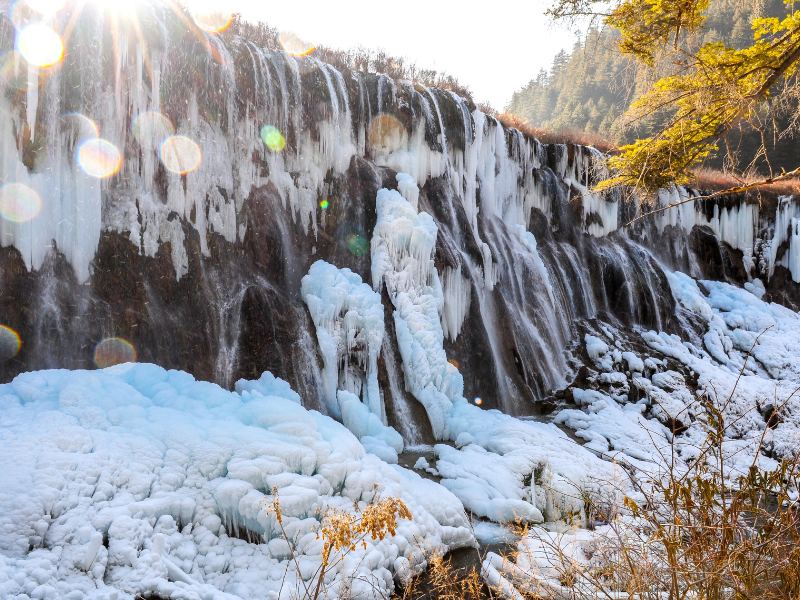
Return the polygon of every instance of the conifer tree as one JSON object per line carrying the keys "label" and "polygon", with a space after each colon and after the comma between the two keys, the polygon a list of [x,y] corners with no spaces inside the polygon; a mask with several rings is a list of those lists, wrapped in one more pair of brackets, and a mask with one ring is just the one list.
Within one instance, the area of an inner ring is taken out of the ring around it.
{"label": "conifer tree", "polygon": [[[749,39],[740,48],[733,44],[744,37],[742,26],[736,25],[724,33],[705,27],[700,43],[693,47],[689,40],[709,22],[713,25],[719,16],[718,9],[710,9],[709,0],[620,0],[603,15],[604,22],[619,33],[618,46],[622,53],[648,68],[653,68],[667,55],[673,67],[633,101],[627,112],[629,120],[645,120],[656,115],[664,115],[655,131],[621,147],[619,154],[610,158],[613,176],[600,184],[601,189],[623,184],[653,190],[672,182],[687,183],[692,179],[692,170],[718,152],[733,129],[749,126],[760,134],[760,144],[754,155],[762,158],[767,171],[762,180],[769,182],[800,174],[800,151],[793,159],[797,162],[790,169],[776,172],[771,163],[765,131],[776,137],[790,136],[794,118],[784,127],[776,127],[775,108],[795,107],[799,93],[798,72],[800,65],[800,12],[787,0],[778,15],[751,18]],[[558,17],[598,14],[597,7],[608,7],[608,3],[595,0],[559,0],[549,12]]]}

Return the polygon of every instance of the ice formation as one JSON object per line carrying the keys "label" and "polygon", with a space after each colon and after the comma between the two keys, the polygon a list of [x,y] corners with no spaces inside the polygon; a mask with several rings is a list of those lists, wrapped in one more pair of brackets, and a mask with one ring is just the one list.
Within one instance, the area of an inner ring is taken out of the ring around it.
{"label": "ice formation", "polygon": [[386,423],[386,414],[378,384],[377,362],[384,336],[384,315],[380,295],[374,292],[368,284],[362,282],[361,277],[348,269],[340,269],[322,260],[314,263],[302,281],[301,293],[314,322],[324,365],[323,370],[324,399],[331,414],[340,418],[341,412],[337,397],[337,390],[344,390],[357,396],[381,422]]}
{"label": "ice formation", "polygon": [[418,212],[398,191],[383,189],[377,195],[377,220],[371,243],[373,289],[379,290],[385,286],[394,307],[394,322],[407,387],[425,408],[436,439],[444,439],[447,435],[447,419],[454,401],[463,396],[463,380],[457,369],[448,362],[443,346],[444,335],[440,319],[443,295],[441,283],[432,258],[436,242],[437,226],[428,213]]}
{"label": "ice formation", "polygon": [[[778,198],[774,215],[763,215],[763,209],[755,202],[742,201],[727,206],[714,202],[710,217],[703,208],[703,202],[689,200],[697,193],[681,187],[675,186],[660,191],[658,197],[661,206],[675,206],[655,216],[659,232],[668,226],[679,227],[689,234],[695,226],[708,227],[717,239],[742,252],[744,266],[750,273],[759,259],[765,262],[767,277],[772,277],[776,266],[781,265],[788,269],[794,282],[800,282],[800,270],[797,220],[800,215],[800,205],[793,196],[783,196]],[[762,221],[765,216],[770,218],[771,232]]]}
{"label": "ice formation", "polygon": [[[553,425],[520,421],[496,411],[485,411],[468,403],[463,396],[463,381],[458,369],[448,361],[443,345],[444,331],[439,316],[442,299],[442,288],[432,258],[437,232],[436,225],[427,213],[419,212],[397,191],[382,189],[377,196],[377,220],[372,241],[373,286],[377,289],[385,285],[395,310],[394,319],[406,383],[410,391],[425,408],[437,439],[454,441],[456,448],[441,443],[435,447],[442,484],[453,492],[473,514],[499,521],[559,519],[582,514],[581,492],[596,484],[593,479],[621,477],[613,467],[575,445]],[[535,239],[526,242],[535,251]]]}
{"label": "ice formation", "polygon": [[[331,509],[352,510],[354,503],[362,507],[377,494],[404,498],[415,518],[400,523],[396,536],[360,547],[326,577],[327,597],[336,598],[344,586],[351,586],[355,597],[372,598],[375,589],[390,593],[395,575],[401,579],[422,568],[430,552],[475,544],[461,503],[444,488],[408,470],[389,465],[369,454],[349,431],[334,420],[299,406],[285,383],[266,375],[260,382],[239,382],[240,392],[229,392],[181,373],[145,364],[128,364],[101,371],[44,371],[24,374],[0,388],[3,417],[0,428],[0,591],[2,598],[34,597],[46,599],[148,596],[195,598],[286,598],[295,596],[319,565],[321,541],[316,538],[322,513]],[[289,548],[269,508],[276,488],[286,531],[297,555],[297,563],[289,564]]]}

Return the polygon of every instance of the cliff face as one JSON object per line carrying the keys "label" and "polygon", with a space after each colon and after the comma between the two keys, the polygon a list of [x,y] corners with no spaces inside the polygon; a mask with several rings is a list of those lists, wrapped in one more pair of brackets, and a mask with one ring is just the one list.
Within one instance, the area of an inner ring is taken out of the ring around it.
{"label": "cliff face", "polygon": [[[800,303],[800,206],[788,197],[759,203],[746,197],[685,204],[623,231],[618,228],[636,214],[637,204],[619,194],[596,195],[588,189],[602,171],[602,156],[588,147],[541,144],[501,125],[455,94],[371,74],[342,72],[313,58],[265,51],[241,36],[196,36],[173,14],[142,7],[143,35],[123,26],[114,34],[102,16],[87,9],[75,19],[63,65],[45,72],[10,62],[0,103],[0,181],[24,186],[41,200],[41,212],[26,222],[0,220],[0,322],[20,333],[20,353],[0,364],[0,382],[22,371],[54,367],[92,368],[98,344],[107,337],[127,340],[141,360],[181,369],[229,387],[240,377],[256,378],[266,369],[289,381],[311,407],[321,408],[321,360],[314,325],[300,295],[301,279],[318,258],[349,269],[372,282],[371,241],[376,223],[376,196],[380,188],[420,188],[416,207],[432,216],[437,228],[434,258],[443,300],[440,312],[448,358],[457,362],[465,379],[465,395],[515,414],[534,414],[538,402],[573,377],[565,353],[587,319],[689,334],[674,318],[674,302],[663,268],[677,269],[697,277],[745,282],[762,278],[768,297],[794,307]],[[431,436],[418,406],[407,394],[385,289],[386,333],[378,361],[378,377],[391,422],[412,442]],[[80,148],[98,135],[122,153],[120,172],[106,179],[91,177]],[[14,33],[4,20],[0,49],[13,49]],[[677,189],[660,195],[659,202],[673,202],[689,192]]]}

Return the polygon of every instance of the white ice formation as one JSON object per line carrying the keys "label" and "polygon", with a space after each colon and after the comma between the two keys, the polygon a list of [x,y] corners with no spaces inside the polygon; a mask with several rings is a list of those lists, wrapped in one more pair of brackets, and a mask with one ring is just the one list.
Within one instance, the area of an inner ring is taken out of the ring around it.
{"label": "white ice formation", "polygon": [[[444,487],[368,454],[352,433],[334,420],[298,405],[285,382],[266,376],[259,382],[239,382],[240,392],[229,392],[213,384],[195,381],[190,375],[145,364],[128,364],[100,371],[43,371],[24,374],[1,386],[0,457],[0,598],[74,599],[149,596],[195,599],[293,598],[311,579],[320,562],[321,542],[317,537],[321,516],[329,509],[351,510],[368,502],[377,494],[403,498],[413,514],[413,520],[399,522],[397,535],[359,547],[326,576],[326,598],[336,598],[348,585],[356,598],[373,598],[376,589],[388,595],[396,577],[401,580],[422,568],[429,553],[475,544],[461,503]],[[275,488],[283,510],[282,530],[270,509]],[[292,561],[283,530],[293,544],[297,562]]]}

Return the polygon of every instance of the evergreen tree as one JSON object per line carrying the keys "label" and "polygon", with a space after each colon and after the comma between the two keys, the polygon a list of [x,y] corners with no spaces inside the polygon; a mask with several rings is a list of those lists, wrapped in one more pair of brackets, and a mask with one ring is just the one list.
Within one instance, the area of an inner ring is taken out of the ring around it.
{"label": "evergreen tree", "polygon": [[[559,53],[549,73],[539,75],[514,95],[507,109],[536,127],[554,130],[577,129],[604,136],[623,146],[623,158],[616,159],[616,166],[624,172],[625,160],[639,156],[625,183],[642,182],[642,174],[651,185],[669,178],[686,179],[691,168],[701,164],[720,167],[724,164],[737,170],[756,169],[768,174],[796,168],[800,155],[793,127],[797,114],[797,85],[794,67],[782,68],[779,60],[794,48],[794,36],[800,37],[800,20],[789,5],[780,0],[749,1],[736,0],[617,0],[602,27],[592,27],[570,53]],[[714,103],[708,93],[716,89],[717,110],[722,110],[720,102],[730,109],[726,114],[717,114],[713,125],[697,126],[690,137],[686,132],[693,115],[701,114]],[[594,0],[561,0],[550,11],[557,17],[590,13],[598,3]],[[754,68],[764,77],[739,86],[732,82]],[[678,145],[697,144],[683,160],[676,160]],[[677,103],[685,92],[693,98],[681,108]],[[780,72],[774,81],[767,74]]]}

